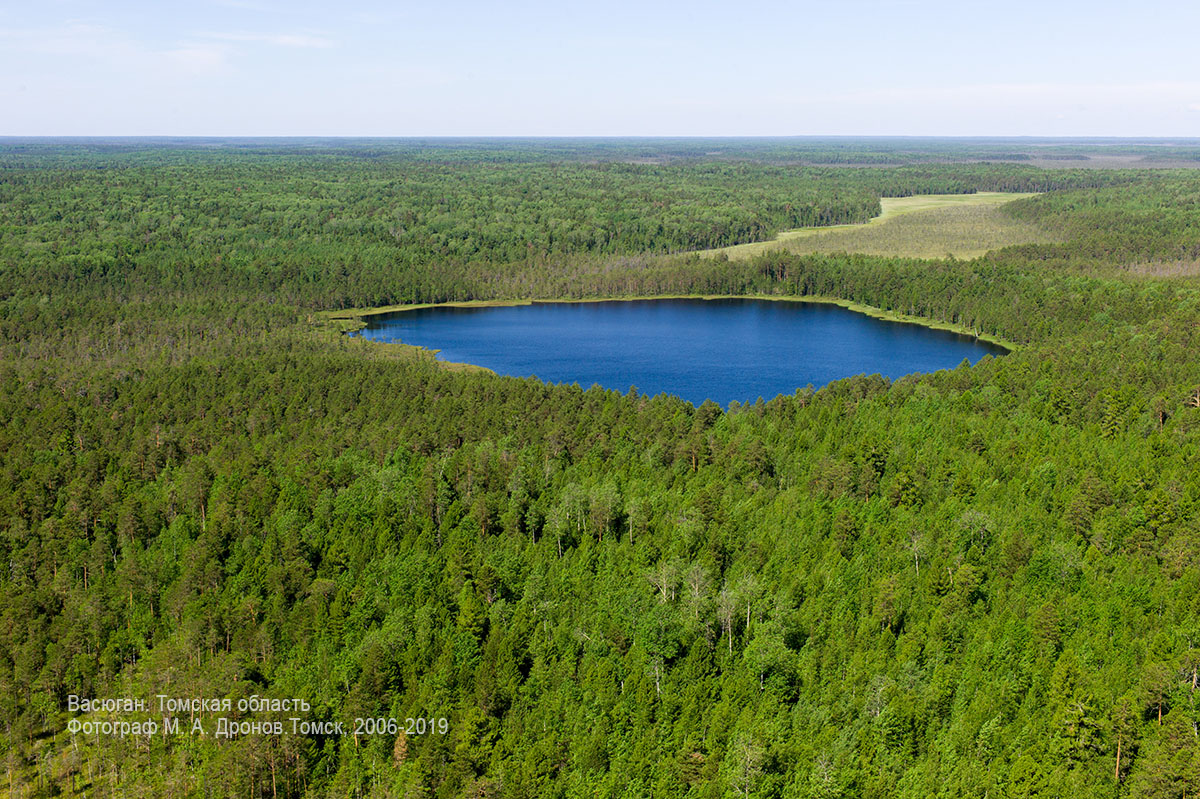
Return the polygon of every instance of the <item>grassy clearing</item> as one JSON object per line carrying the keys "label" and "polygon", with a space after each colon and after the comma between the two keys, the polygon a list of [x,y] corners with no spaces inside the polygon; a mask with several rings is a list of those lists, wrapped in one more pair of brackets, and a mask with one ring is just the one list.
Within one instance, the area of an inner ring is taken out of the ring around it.
{"label": "grassy clearing", "polygon": [[751,243],[703,252],[707,256],[723,253],[733,260],[750,258],[768,250],[783,249],[796,253],[847,252],[896,257],[939,258],[950,256],[961,258],[978,257],[991,250],[1010,245],[1053,240],[1049,235],[1034,224],[1010,218],[999,209],[1005,203],[1034,195],[1026,193],[981,192],[967,195],[930,195],[881,199],[882,214],[865,224],[807,228],[783,232],[772,241]]}
{"label": "grassy clearing", "polygon": [[1188,278],[1200,276],[1200,261],[1191,260],[1158,261],[1139,263],[1130,266],[1125,270],[1131,274],[1144,277],[1165,278]]}

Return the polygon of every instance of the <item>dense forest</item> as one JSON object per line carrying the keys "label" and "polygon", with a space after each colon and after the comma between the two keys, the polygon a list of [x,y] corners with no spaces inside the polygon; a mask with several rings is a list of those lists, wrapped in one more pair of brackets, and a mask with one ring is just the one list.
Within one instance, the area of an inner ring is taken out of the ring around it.
{"label": "dense forest", "polygon": [[[0,647],[1,776],[14,796],[1111,797],[1182,799],[1200,790],[1200,171],[1075,169],[1086,144],[1062,145],[1065,168],[1046,169],[995,155],[1014,143],[809,143],[810,166],[791,142],[457,142],[36,142],[0,141]],[[414,349],[342,336],[322,312],[400,302],[710,294],[831,297],[958,326],[1020,345],[1007,356],[895,381],[867,375],[730,408],[446,368]],[[1039,191],[1003,209],[1054,234],[1054,243],[1011,246],[970,261],[775,252],[741,262],[688,251],[767,238],[789,227],[866,221],[885,197],[983,190]],[[180,735],[74,734],[69,723],[161,718],[156,695],[231,700],[232,713],[182,712]],[[316,734],[290,734],[289,712],[236,710],[249,697],[305,700]],[[336,734],[332,726],[358,718],[435,719],[429,728]],[[147,713],[71,710],[72,697],[147,699]],[[288,734],[215,735],[215,715],[255,724],[282,721]]]}

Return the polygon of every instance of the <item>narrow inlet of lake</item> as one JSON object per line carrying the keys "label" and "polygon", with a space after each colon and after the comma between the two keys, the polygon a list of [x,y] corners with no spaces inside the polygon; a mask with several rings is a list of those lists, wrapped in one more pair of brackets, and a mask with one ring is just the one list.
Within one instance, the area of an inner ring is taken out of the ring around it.
{"label": "narrow inlet of lake", "polygon": [[726,407],[731,401],[750,402],[855,375],[877,373],[890,378],[957,367],[965,358],[973,363],[983,356],[1005,354],[1005,350],[972,337],[911,324],[881,320],[830,304],[733,298],[729,299],[674,299],[590,302],[540,302],[529,305],[482,307],[432,307],[367,317],[368,326],[358,334],[370,339],[401,342],[439,351],[440,360],[481,365],[505,376],[534,376],[546,382],[591,385],[624,391],[635,385],[642,394],[671,393],[698,405],[709,398]]}

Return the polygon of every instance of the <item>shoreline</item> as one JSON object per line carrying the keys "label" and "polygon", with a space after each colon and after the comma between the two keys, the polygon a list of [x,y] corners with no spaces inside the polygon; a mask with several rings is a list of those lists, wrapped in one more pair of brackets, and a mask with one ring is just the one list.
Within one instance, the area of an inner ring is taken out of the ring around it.
{"label": "shoreline", "polygon": [[802,296],[747,294],[735,295],[673,294],[659,295],[609,296],[585,298],[534,298],[511,300],[479,300],[382,306],[318,312],[318,317],[337,326],[342,333],[352,333],[367,327],[366,317],[376,316],[437,307],[483,308],[488,307],[509,307],[535,304],[617,302],[684,299],[716,300],[721,299],[745,299],[813,303],[833,305],[883,321],[920,325],[929,329],[946,331],[987,343],[1005,350],[1007,355],[1020,349],[1018,344],[990,334],[980,333],[963,325],[891,311],[841,298],[815,295]]}

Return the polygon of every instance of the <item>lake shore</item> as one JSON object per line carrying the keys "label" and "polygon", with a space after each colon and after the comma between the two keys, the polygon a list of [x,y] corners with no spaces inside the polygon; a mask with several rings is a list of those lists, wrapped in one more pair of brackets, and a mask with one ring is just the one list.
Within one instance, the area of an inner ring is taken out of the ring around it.
{"label": "lake shore", "polygon": [[543,303],[582,303],[690,299],[708,300],[743,299],[814,303],[834,305],[881,320],[917,325],[936,330],[941,330],[967,336],[1012,352],[1020,348],[1018,344],[993,335],[979,332],[962,325],[888,310],[836,297],[749,294],[733,295],[674,294],[669,295],[608,296],[583,298],[539,298],[504,300],[455,301],[442,303],[425,303],[361,308],[319,312],[318,317],[328,324],[334,325],[341,333],[352,333],[367,327],[366,317],[437,307],[453,307],[470,308],[519,306]]}

